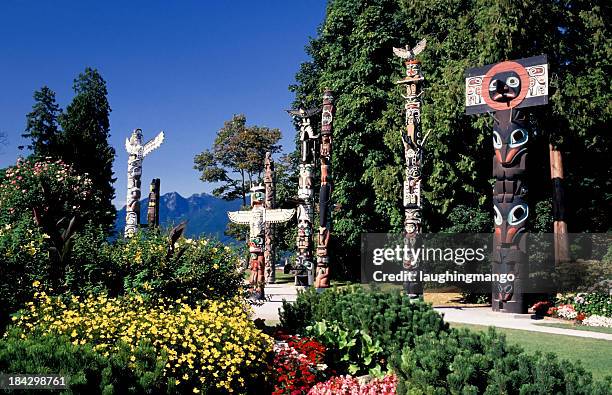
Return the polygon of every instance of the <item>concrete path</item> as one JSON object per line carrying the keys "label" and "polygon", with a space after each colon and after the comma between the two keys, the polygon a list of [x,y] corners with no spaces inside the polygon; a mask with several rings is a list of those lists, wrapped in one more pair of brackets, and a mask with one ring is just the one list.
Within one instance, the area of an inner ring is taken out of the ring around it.
{"label": "concrete path", "polygon": [[[538,324],[547,323],[564,322],[556,319],[532,319],[530,315],[519,315],[493,312],[490,307],[468,307],[464,308],[450,307],[436,307],[435,310],[443,314],[445,321],[449,322],[497,327],[571,336],[599,339],[612,340],[612,334],[559,328],[544,326]],[[254,312],[254,317],[264,319],[270,324],[278,323],[279,317],[278,312],[282,305],[283,298],[290,302],[296,301],[298,289],[291,284],[270,284],[265,287],[267,301],[259,305],[253,306]]]}
{"label": "concrete path", "polygon": [[499,327],[503,328],[524,330],[554,334],[574,336],[599,339],[612,340],[612,334],[603,333],[570,329],[558,328],[540,325],[544,323],[562,323],[565,321],[553,319],[532,319],[532,315],[509,314],[505,313],[493,312],[490,307],[465,308],[443,307],[438,307],[434,309],[444,315],[444,321],[448,322],[468,324]]}

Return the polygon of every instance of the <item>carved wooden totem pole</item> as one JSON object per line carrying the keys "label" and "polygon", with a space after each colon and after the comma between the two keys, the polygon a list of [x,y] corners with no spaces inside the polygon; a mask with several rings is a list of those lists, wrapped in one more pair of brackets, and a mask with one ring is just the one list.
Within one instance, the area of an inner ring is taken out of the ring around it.
{"label": "carved wooden totem pole", "polygon": [[[426,44],[426,40],[422,40],[411,50],[408,45],[404,48],[393,48],[394,54],[404,60],[406,71],[405,77],[395,83],[405,88],[405,93],[401,94],[405,100],[405,128],[401,135],[404,148],[405,162],[406,168],[403,189],[404,227],[404,235],[406,244],[411,247],[415,247],[417,234],[421,232],[421,168],[422,152],[424,141],[421,130],[421,105],[422,87],[424,79],[420,67],[420,62],[414,57],[424,50]],[[422,285],[417,282],[406,282],[404,286],[406,293],[412,296],[418,296],[422,294]],[[409,259],[404,262],[404,267],[409,270],[416,270],[418,263],[415,259]]]}
{"label": "carved wooden totem pole", "polygon": [[127,191],[126,210],[126,223],[124,233],[124,237],[129,237],[137,232],[140,222],[140,208],[141,186],[142,164],[144,158],[150,153],[161,145],[164,139],[164,131],[160,132],[156,137],[143,145],[142,129],[135,129],[129,139],[126,139],[125,147],[128,154]]}
{"label": "carved wooden totem pole", "polygon": [[160,193],[160,179],[156,178],[157,179],[153,179],[150,185],[150,189],[149,196],[147,212],[148,228],[154,228],[159,227],[159,215]]}
{"label": "carved wooden totem pole", "polygon": [[319,215],[320,221],[318,235],[317,258],[317,264],[315,286],[317,288],[328,288],[330,284],[329,251],[329,243],[331,232],[332,219],[331,208],[332,181],[331,172],[332,134],[334,110],[333,97],[330,90],[325,90],[323,98],[323,102],[321,126],[320,158],[321,168],[321,181],[319,197]]}
{"label": "carved wooden totem pole", "polygon": [[319,135],[314,132],[309,118],[321,111],[319,108],[307,110],[301,109],[288,111],[299,122],[300,128],[301,156],[300,155],[298,198],[299,202],[297,210],[298,229],[297,242],[297,255],[295,264],[296,280],[296,285],[307,286],[312,284],[314,266],[313,251],[314,189],[313,181],[314,165],[316,155],[316,151]]}
{"label": "carved wooden totem pole", "polygon": [[252,209],[249,211],[238,211],[228,212],[229,219],[234,223],[250,225],[250,232],[248,244],[250,255],[250,268],[251,272],[250,281],[254,299],[261,300],[265,299],[265,264],[264,251],[265,243],[264,239],[265,235],[265,226],[269,223],[281,223],[289,221],[295,213],[295,209],[267,209],[265,206],[265,190],[264,186],[253,186],[251,189],[251,203]]}
{"label": "carved wooden totem pole", "polygon": [[[264,252],[265,266],[265,278],[267,284],[275,283],[275,230],[275,225],[272,223],[266,223],[265,228],[265,248]],[[265,171],[264,175],[265,195],[265,209],[275,209],[275,185],[274,162],[271,153],[267,151],[265,158]]]}
{"label": "carved wooden totem pole", "polygon": [[468,69],[466,73],[466,114],[491,113],[494,119],[493,136],[493,172],[495,183],[493,190],[494,216],[495,225],[492,264],[493,274],[513,274],[515,278],[514,282],[498,283],[493,284],[492,301],[493,310],[511,313],[526,313],[527,307],[523,290],[528,274],[527,246],[525,234],[529,212],[527,197],[527,146],[529,135],[526,113],[523,108],[539,105],[548,104],[548,68],[546,55],[504,62],[477,68]]}

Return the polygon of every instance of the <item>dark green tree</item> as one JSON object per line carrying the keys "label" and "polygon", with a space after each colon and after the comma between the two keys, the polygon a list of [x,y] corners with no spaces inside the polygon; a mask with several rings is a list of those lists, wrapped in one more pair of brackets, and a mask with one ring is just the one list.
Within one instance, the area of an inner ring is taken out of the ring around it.
{"label": "dark green tree", "polygon": [[49,156],[54,157],[58,155],[58,145],[60,132],[58,122],[58,117],[62,112],[55,99],[55,92],[46,86],[44,86],[38,91],[34,92],[33,98],[35,102],[31,112],[27,114],[27,119],[26,128],[21,137],[31,140],[27,147],[35,155],[41,157],[45,157]]}
{"label": "dark green tree", "polygon": [[114,180],[112,166],[115,155],[115,149],[109,144],[110,132],[109,116],[111,109],[108,102],[106,83],[97,70],[89,67],[74,80],[73,88],[75,95],[71,103],[66,109],[65,113],[58,117],[63,130],[60,140],[59,156],[67,162],[73,164],[78,171],[85,173],[92,179],[95,193],[100,199],[101,203],[96,211],[96,218],[86,218],[102,225],[110,231],[113,227],[116,211],[112,203],[115,193],[113,185]]}

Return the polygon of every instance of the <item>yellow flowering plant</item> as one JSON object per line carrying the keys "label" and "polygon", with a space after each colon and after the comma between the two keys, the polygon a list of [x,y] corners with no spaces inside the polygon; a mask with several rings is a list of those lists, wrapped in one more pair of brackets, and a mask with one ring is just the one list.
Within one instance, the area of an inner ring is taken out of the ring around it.
{"label": "yellow flowering plant", "polygon": [[126,292],[136,291],[142,294],[154,297],[187,297],[189,302],[206,299],[235,297],[241,293],[243,284],[242,275],[238,269],[238,256],[228,247],[217,241],[204,238],[192,239],[181,237],[170,250],[168,237],[156,230],[139,232],[129,239],[121,239],[111,246],[113,264],[123,276],[123,285]]}
{"label": "yellow flowering plant", "polygon": [[90,345],[94,351],[105,357],[111,356],[123,349],[129,348],[132,352],[126,362],[130,369],[139,369],[139,350],[144,346],[152,347],[163,366],[162,376],[167,379],[169,384],[180,392],[225,393],[247,393],[265,385],[267,367],[273,346],[272,338],[258,330],[250,319],[250,307],[238,299],[220,300],[209,300],[189,306],[183,299],[170,300],[162,298],[154,300],[144,298],[139,295],[132,295],[121,298],[108,298],[104,296],[77,297],[52,297],[43,292],[38,292],[34,301],[13,317],[14,325],[21,330],[21,336],[24,340],[34,336],[67,336],[74,345]]}

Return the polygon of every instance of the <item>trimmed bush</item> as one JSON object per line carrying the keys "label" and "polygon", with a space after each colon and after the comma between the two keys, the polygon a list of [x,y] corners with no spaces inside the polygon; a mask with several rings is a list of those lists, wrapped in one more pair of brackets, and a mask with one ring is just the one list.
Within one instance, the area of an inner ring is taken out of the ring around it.
{"label": "trimmed bush", "polygon": [[[350,361],[358,365],[352,368],[352,373],[367,372],[378,364],[383,371],[392,354],[398,353],[406,346],[411,347],[418,336],[428,333],[437,333],[448,330],[448,324],[444,323],[441,315],[434,311],[430,305],[419,300],[412,300],[398,292],[385,292],[369,291],[360,286],[353,286],[342,289],[330,289],[318,294],[315,289],[309,289],[299,294],[296,302],[292,304],[284,302],[280,315],[281,325],[293,333],[305,334],[309,333],[330,348],[338,350],[347,349],[347,344],[340,344],[352,341],[349,337],[355,334],[356,348],[350,349],[350,355],[360,355],[365,359]],[[313,330],[307,331],[307,326],[314,326],[318,323],[326,322],[326,329],[318,338]],[[329,361],[339,367],[346,366],[346,361]],[[341,336],[344,331],[348,336]],[[343,357],[338,354],[339,360]]]}
{"label": "trimmed bush", "polygon": [[[94,351],[90,344],[74,345],[68,336],[25,335],[20,329],[13,329],[6,334],[4,339],[0,340],[0,371],[7,373],[32,374],[59,374],[67,376],[68,389],[62,392],[68,394],[98,393],[107,394],[143,393],[168,393],[176,392],[173,383],[167,383],[167,379],[163,376],[163,370],[166,360],[162,358],[157,358],[153,348],[142,344],[133,350],[127,344],[119,344],[115,353],[106,357]],[[131,355],[138,355],[136,364],[130,361]]]}
{"label": "trimmed bush", "polygon": [[[70,298],[50,297],[41,291],[34,302],[29,303],[28,309],[13,317],[16,326],[21,332],[18,337],[25,339],[42,336],[61,336],[69,338],[73,346],[90,346],[92,351],[112,361],[118,360],[119,367],[139,380],[148,380],[156,388],[175,386],[178,392],[225,393],[229,392],[248,393],[253,390],[257,394],[265,385],[267,363],[272,354],[273,339],[258,330],[250,319],[248,306],[236,300],[222,301],[208,301],[192,306],[186,304],[181,300],[144,300],[140,295],[121,298],[91,297],[83,299],[76,296]],[[108,372],[108,380],[119,380],[125,373]],[[165,379],[158,385],[160,375]],[[14,330],[10,336],[18,336]]]}
{"label": "trimmed bush", "polygon": [[404,348],[403,352],[395,356],[392,365],[399,379],[397,394],[562,394],[612,394],[612,380],[601,382],[593,381],[591,374],[583,369],[580,365],[559,359],[552,353],[531,355],[524,353],[520,347],[507,344],[504,336],[497,333],[491,328],[488,333],[473,332],[463,329],[449,332],[431,333],[419,337],[412,348]]}

